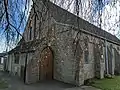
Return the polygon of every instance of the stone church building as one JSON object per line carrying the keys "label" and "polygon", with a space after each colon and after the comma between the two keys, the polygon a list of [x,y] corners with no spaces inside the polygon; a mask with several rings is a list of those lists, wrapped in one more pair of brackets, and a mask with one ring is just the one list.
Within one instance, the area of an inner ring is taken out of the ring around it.
{"label": "stone church building", "polygon": [[109,74],[114,75],[115,73],[119,74],[120,72],[120,60],[119,56],[120,52],[120,40],[114,36],[82,19],[63,9],[48,1],[42,0],[35,0],[35,2],[31,10],[27,24],[25,30],[23,34],[23,37],[15,48],[10,51],[9,50],[6,69],[12,74],[19,76],[25,83],[29,84],[44,80],[50,80],[52,79],[60,81],[67,83],[78,85],[78,86],[84,84],[84,81],[95,77],[102,79],[106,73]]}

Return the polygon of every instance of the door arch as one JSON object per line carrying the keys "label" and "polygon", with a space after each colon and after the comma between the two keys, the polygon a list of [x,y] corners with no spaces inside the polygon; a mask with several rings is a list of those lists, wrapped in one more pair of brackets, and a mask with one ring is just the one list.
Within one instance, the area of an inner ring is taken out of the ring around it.
{"label": "door arch", "polygon": [[41,58],[39,59],[41,59],[40,64],[40,72],[39,70],[40,74],[40,80],[49,80],[53,79],[53,54],[51,49],[49,48],[51,47],[48,47],[44,48],[44,49],[41,54]]}

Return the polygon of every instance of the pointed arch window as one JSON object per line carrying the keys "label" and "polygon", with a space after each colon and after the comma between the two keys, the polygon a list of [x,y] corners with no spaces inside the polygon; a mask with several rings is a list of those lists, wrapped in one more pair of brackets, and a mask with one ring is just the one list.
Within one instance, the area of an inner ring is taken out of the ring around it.
{"label": "pointed arch window", "polygon": [[32,20],[30,20],[30,24],[29,31],[29,40],[32,40]]}

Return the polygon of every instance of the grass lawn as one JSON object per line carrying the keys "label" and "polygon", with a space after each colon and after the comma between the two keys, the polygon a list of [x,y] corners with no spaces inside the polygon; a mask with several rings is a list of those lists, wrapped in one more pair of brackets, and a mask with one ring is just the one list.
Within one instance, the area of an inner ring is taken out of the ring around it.
{"label": "grass lawn", "polygon": [[120,90],[120,76],[116,76],[112,79],[108,79],[96,80],[95,79],[94,84],[91,85],[98,88],[99,88],[103,90]]}
{"label": "grass lawn", "polygon": [[0,89],[8,88],[8,84],[3,80],[0,80]]}

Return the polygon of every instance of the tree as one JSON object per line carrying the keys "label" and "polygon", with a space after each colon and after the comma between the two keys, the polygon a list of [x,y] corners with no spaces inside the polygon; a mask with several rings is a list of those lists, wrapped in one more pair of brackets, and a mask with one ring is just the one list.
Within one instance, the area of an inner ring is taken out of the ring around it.
{"label": "tree", "polygon": [[30,0],[1,0],[0,3],[0,29],[1,33],[0,31],[1,35],[3,32],[3,38],[7,39],[6,40],[7,47],[8,46],[13,48],[15,46],[22,36],[22,33],[24,30],[27,20],[30,9],[30,2],[31,4]]}
{"label": "tree", "polygon": [[[120,7],[120,5],[118,3],[120,4],[120,2],[120,1],[114,0],[50,0],[50,1],[63,8],[74,14],[79,16],[80,17],[97,26],[109,31],[110,30],[118,33],[115,35],[119,36],[120,35],[118,29],[119,31],[119,20],[117,19],[116,18],[119,17],[119,13],[114,17],[116,17],[115,20],[114,24],[112,23],[110,17],[113,15],[109,12],[111,11],[107,8],[105,7],[110,6],[112,10],[113,9],[116,9],[117,11],[117,7],[119,6]],[[12,45],[16,45],[18,41],[19,41],[22,36],[23,38],[22,34],[26,25],[26,24],[28,17],[31,6],[31,2],[33,1],[33,9],[35,5],[34,1],[36,0],[0,0],[0,33],[3,33],[4,31],[4,35],[3,35],[6,39],[6,45],[8,46]],[[37,12],[35,10],[35,12],[37,16]],[[107,27],[111,27],[112,28],[107,28]],[[116,4],[117,5],[119,5],[117,6],[116,8]],[[104,14],[107,13],[109,14]],[[107,21],[106,19],[107,16]],[[44,0],[46,1],[48,0]],[[116,28],[117,26],[117,30]],[[115,16],[115,13],[114,14]]]}
{"label": "tree", "polygon": [[118,0],[114,0],[112,1],[107,5],[106,6],[104,9],[103,15],[102,18],[102,22],[103,20],[102,24],[102,28],[110,33],[111,33],[119,38],[120,38],[120,30],[119,32],[120,28],[120,8],[119,10],[120,6],[120,1]]}

